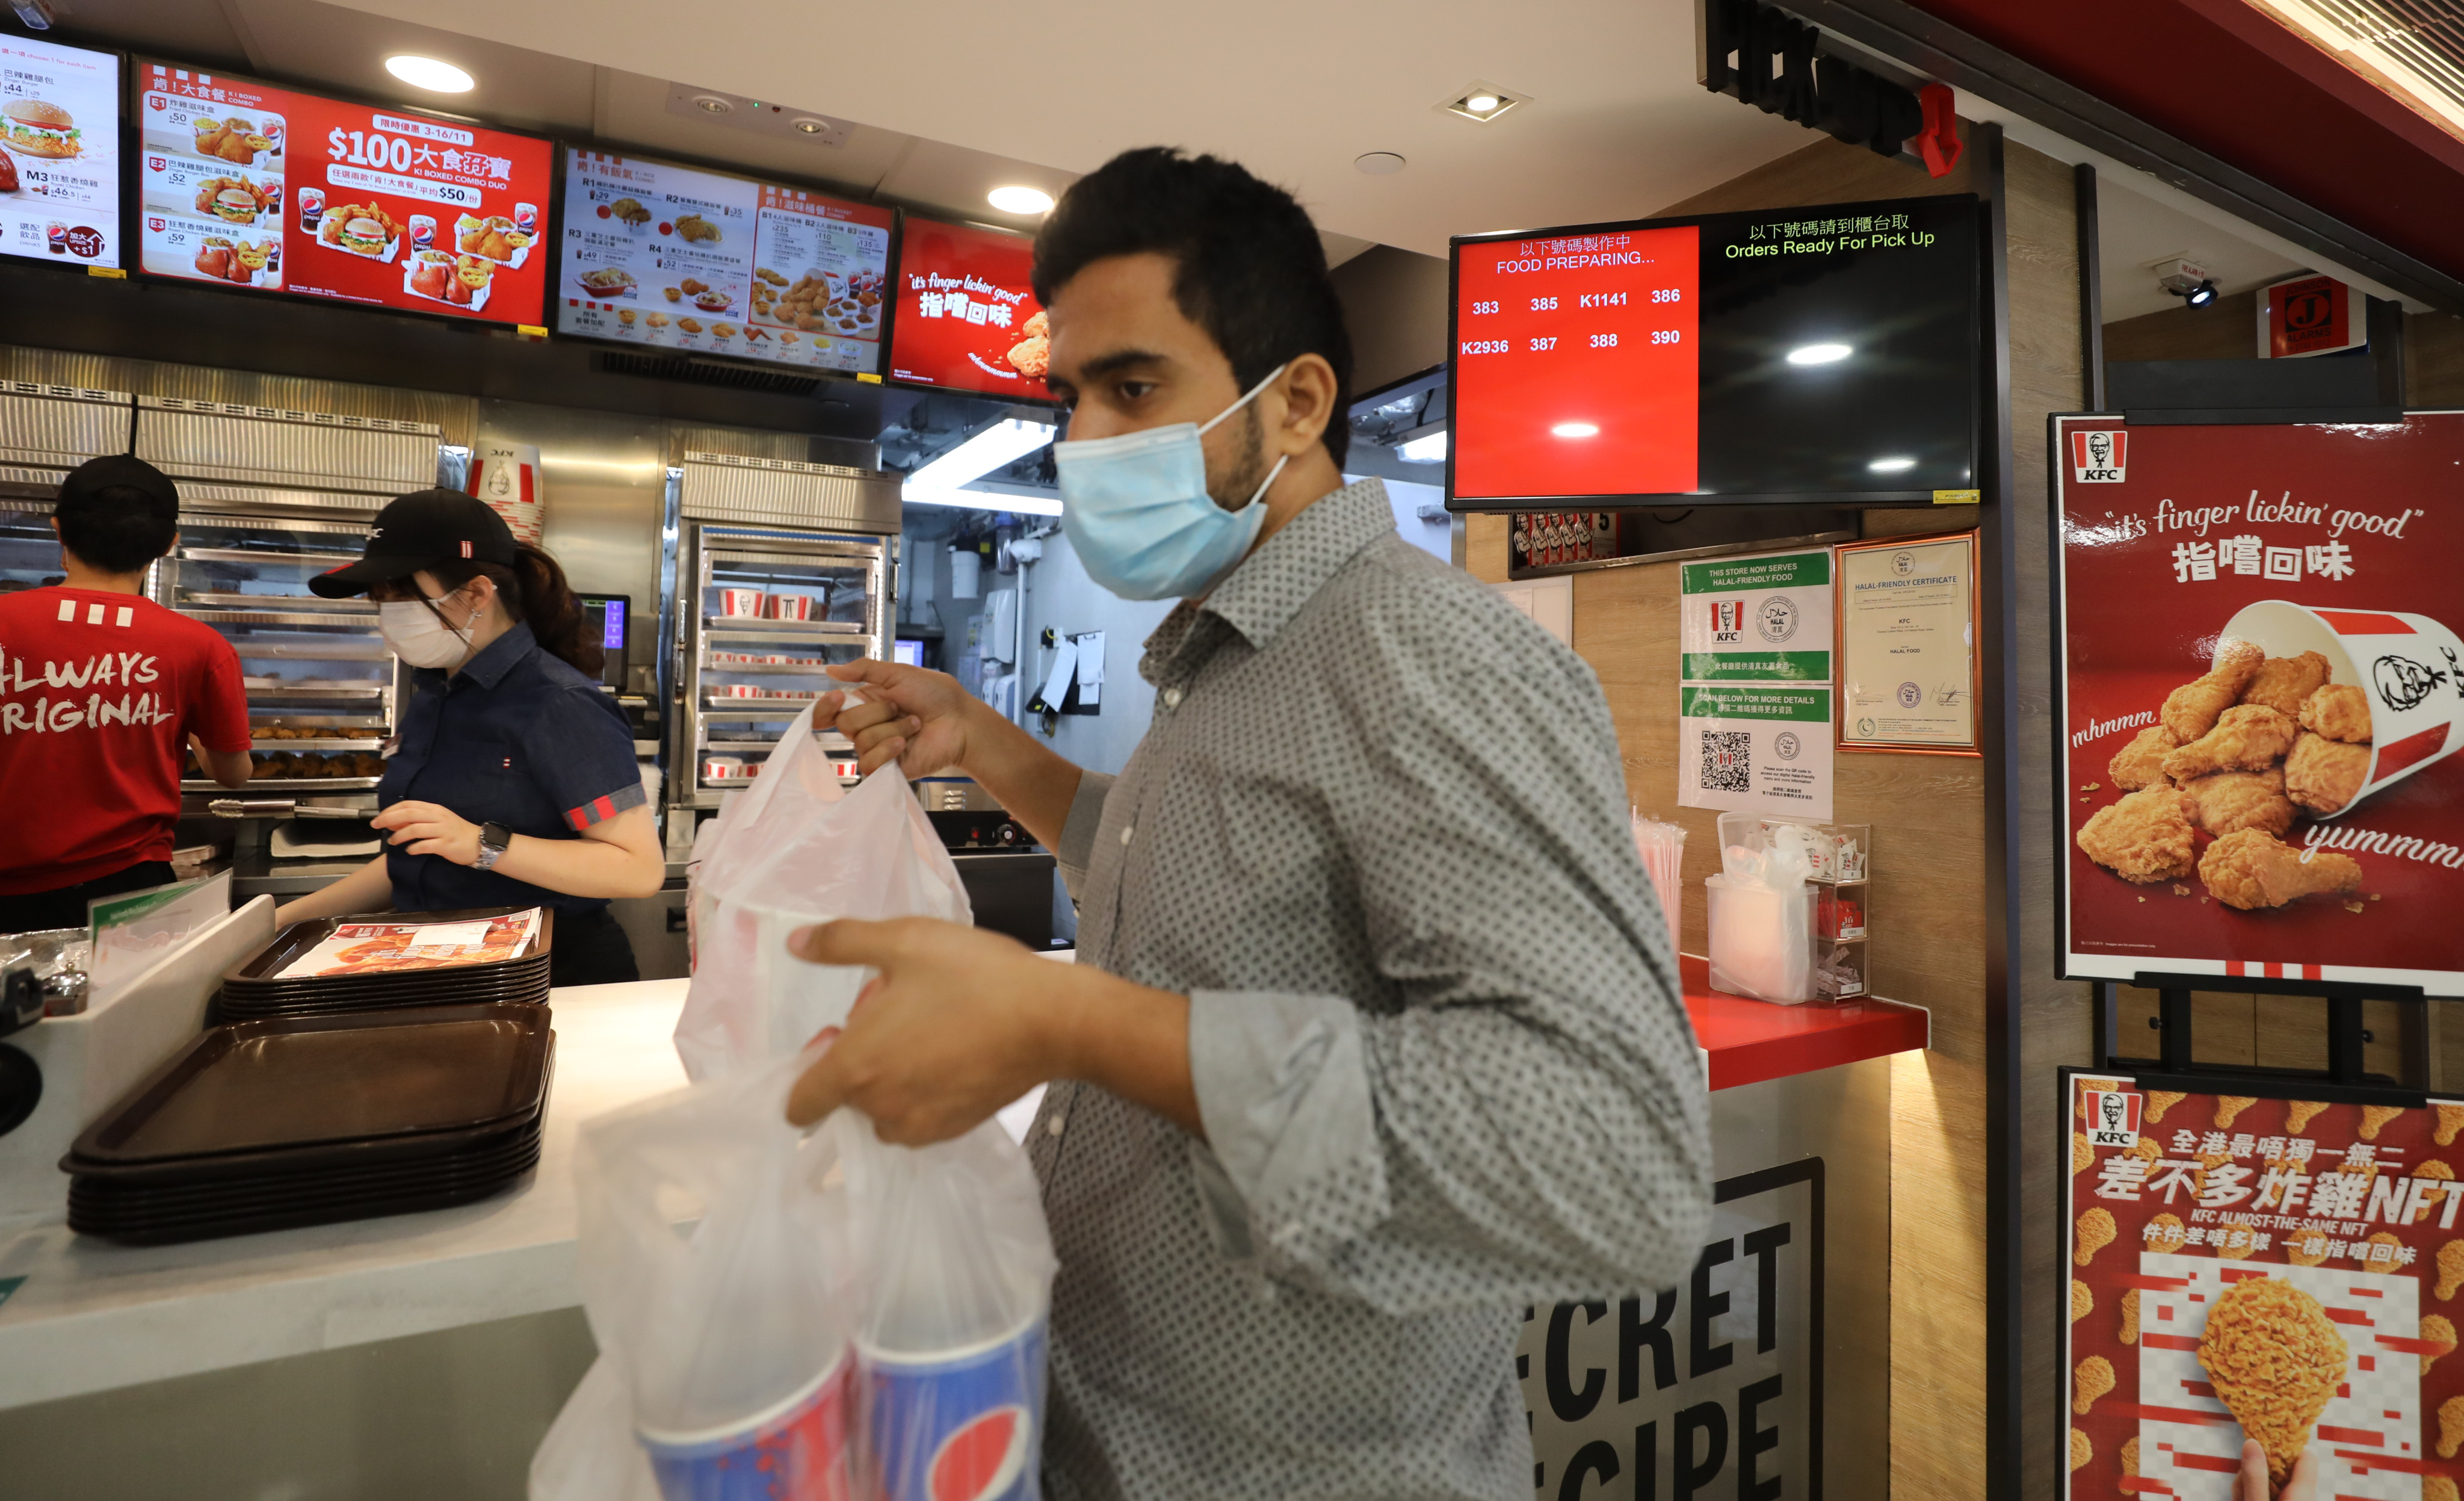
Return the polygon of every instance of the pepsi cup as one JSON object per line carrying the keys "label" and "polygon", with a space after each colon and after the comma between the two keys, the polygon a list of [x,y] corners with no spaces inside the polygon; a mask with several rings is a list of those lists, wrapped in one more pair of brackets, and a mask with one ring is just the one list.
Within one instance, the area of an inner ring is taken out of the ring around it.
{"label": "pepsi cup", "polygon": [[853,1360],[844,1352],[817,1380],[771,1410],[725,1427],[686,1434],[640,1430],[639,1435],[665,1501],[849,1501],[851,1493],[847,1440]]}
{"label": "pepsi cup", "polygon": [[985,1344],[929,1355],[859,1348],[865,1370],[869,1467],[879,1477],[882,1501],[1036,1501],[1040,1494],[1039,1461],[1046,1380],[1046,1321],[1041,1312],[1023,1329]]}

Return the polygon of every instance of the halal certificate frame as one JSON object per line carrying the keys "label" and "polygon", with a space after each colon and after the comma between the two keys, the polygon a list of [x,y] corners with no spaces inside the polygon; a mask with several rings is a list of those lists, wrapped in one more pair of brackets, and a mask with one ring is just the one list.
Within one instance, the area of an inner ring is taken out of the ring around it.
{"label": "halal certificate frame", "polygon": [[1977,725],[1982,669],[1976,640],[1979,585],[1977,533],[1969,532],[1873,540],[1836,546],[1837,717],[1836,743],[1840,750],[1982,756]]}

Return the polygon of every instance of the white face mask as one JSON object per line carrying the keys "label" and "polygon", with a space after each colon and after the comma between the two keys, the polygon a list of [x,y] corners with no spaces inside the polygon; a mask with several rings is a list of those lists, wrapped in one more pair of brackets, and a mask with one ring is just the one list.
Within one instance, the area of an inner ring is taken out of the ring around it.
{"label": "white face mask", "polygon": [[447,624],[438,609],[450,595],[431,600],[382,602],[380,607],[380,629],[385,642],[398,657],[415,668],[448,669],[460,664],[470,652],[475,630],[475,621],[458,629]]}

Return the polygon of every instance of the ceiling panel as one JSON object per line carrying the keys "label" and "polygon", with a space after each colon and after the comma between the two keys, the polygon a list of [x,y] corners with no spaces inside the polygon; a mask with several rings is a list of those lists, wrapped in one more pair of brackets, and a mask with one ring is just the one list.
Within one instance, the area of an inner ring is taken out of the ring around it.
{"label": "ceiling panel", "polygon": [[2099,183],[2098,204],[2104,321],[2110,322],[2183,305],[2181,299],[2163,290],[2148,263],[2162,256],[2181,254],[2205,268],[2223,294],[2238,293],[2271,282],[2304,267],[2280,254],[2229,234],[2180,210],[2128,190],[2109,177]]}
{"label": "ceiling panel", "polygon": [[[587,63],[449,32],[387,15],[371,14],[307,0],[224,0],[240,23],[256,70],[281,78],[317,80],[341,92],[475,118],[545,134],[586,131],[591,123],[594,69]],[[477,86],[465,94],[442,94],[407,86],[385,71],[384,58],[405,53],[433,56],[459,66],[473,76]]]}
{"label": "ceiling panel", "polygon": [[[858,123],[842,146],[829,146],[751,131],[716,121],[671,114],[668,109],[669,79],[604,68],[595,133],[604,140],[632,144],[651,154],[680,155],[757,175],[766,173],[845,188],[859,196],[867,195],[907,147],[909,137]],[[781,96],[781,102],[818,110],[821,106],[813,100]],[[710,80],[687,77],[684,81],[724,87]]]}

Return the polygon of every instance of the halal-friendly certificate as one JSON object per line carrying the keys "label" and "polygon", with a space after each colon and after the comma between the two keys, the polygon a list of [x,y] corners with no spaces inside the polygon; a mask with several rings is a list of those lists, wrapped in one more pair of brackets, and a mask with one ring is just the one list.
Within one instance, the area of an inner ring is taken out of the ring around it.
{"label": "halal-friendly certificate", "polygon": [[1882,540],[1837,548],[1839,744],[1841,748],[1977,754],[1976,543],[1973,532],[1946,537]]}

